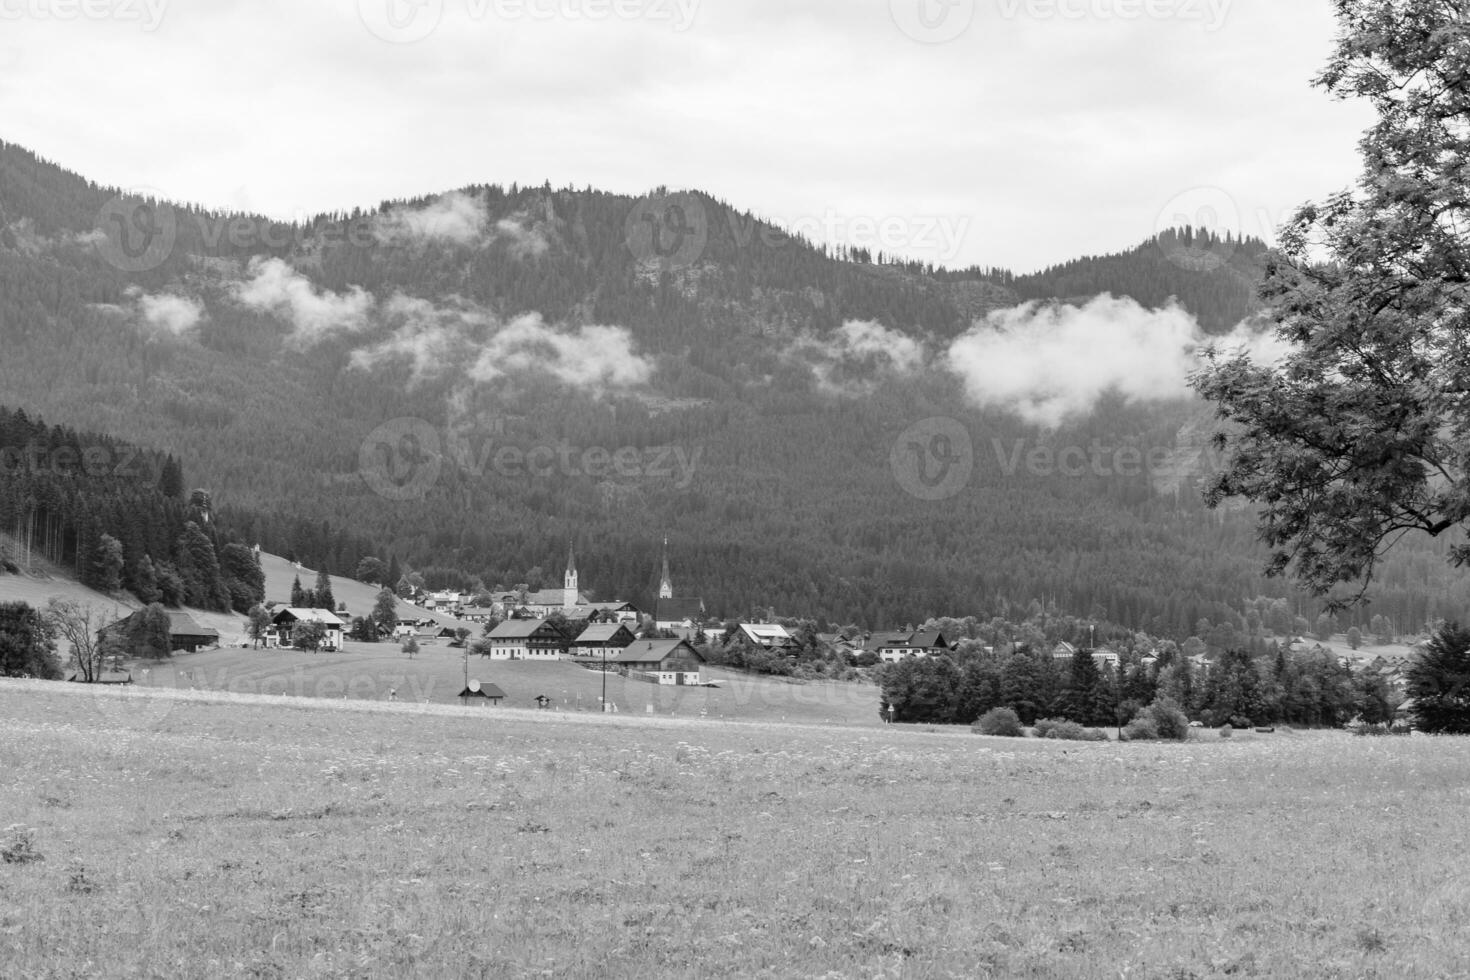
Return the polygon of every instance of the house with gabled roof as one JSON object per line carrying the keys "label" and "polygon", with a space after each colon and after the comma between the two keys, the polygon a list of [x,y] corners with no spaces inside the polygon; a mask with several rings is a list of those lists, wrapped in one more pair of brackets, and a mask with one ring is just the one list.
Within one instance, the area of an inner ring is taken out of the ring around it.
{"label": "house with gabled roof", "polygon": [[637,641],[619,652],[615,661],[610,656],[609,665],[615,663],[619,671],[629,675],[641,675],[662,685],[699,685],[703,683],[701,670],[706,661],[688,641],[680,639],[653,639]]}
{"label": "house with gabled roof", "polygon": [[511,619],[498,624],[487,637],[491,660],[557,660],[566,652],[568,645],[564,633],[554,624],[544,619],[531,619],[519,620]]}
{"label": "house with gabled roof", "polygon": [[769,650],[780,652],[794,650],[796,645],[795,640],[786,628],[776,624],[760,624],[745,623],[736,625],[732,638],[743,640],[749,644]]}
{"label": "house with gabled roof", "polygon": [[325,635],[320,649],[324,651],[334,651],[342,649],[344,641],[345,623],[330,610],[289,607],[277,612],[271,622],[275,628],[279,645],[285,647],[291,646],[294,642],[292,637],[294,629],[304,623],[317,623],[323,626]]}
{"label": "house with gabled roof", "polygon": [[620,651],[632,644],[636,638],[633,632],[624,623],[590,624],[576,638],[572,646],[572,656],[577,657],[585,657],[598,658],[606,654],[610,660]]}
{"label": "house with gabled roof", "polygon": [[[174,651],[193,652],[218,646],[221,636],[217,630],[202,626],[187,612],[180,610],[165,610],[170,622],[170,649]],[[99,639],[112,635],[124,638],[141,609],[120,620],[102,628],[98,633]]]}
{"label": "house with gabled roof", "polygon": [[906,631],[875,633],[868,639],[866,650],[877,655],[883,663],[896,663],[910,656],[924,658],[949,651],[952,647],[941,632],[930,630]]}

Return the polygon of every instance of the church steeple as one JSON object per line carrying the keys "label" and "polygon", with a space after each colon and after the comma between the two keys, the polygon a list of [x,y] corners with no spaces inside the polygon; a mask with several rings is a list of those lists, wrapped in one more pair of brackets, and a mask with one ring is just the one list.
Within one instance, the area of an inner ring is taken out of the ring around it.
{"label": "church steeple", "polygon": [[577,605],[579,595],[578,578],[572,545],[569,541],[567,568],[564,577],[564,608],[571,609]]}
{"label": "church steeple", "polygon": [[662,567],[662,574],[659,589],[659,599],[671,599],[674,595],[668,560],[668,541],[665,537]]}

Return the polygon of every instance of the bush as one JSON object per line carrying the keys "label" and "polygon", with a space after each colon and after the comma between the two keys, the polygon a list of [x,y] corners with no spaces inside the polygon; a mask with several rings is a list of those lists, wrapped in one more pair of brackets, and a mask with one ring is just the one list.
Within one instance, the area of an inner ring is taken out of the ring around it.
{"label": "bush", "polygon": [[1122,736],[1123,741],[1142,741],[1155,740],[1159,738],[1159,731],[1153,720],[1144,711],[1137,716],[1123,729]]}
{"label": "bush", "polygon": [[1036,721],[1035,734],[1040,738],[1077,741],[1107,741],[1107,735],[1099,729],[1088,728],[1066,719],[1044,719]]}
{"label": "bush", "polygon": [[1007,707],[998,707],[987,712],[973,725],[973,730],[983,735],[1010,737],[1024,737],[1025,731],[1016,712]]}
{"label": "bush", "polygon": [[1160,698],[1143,711],[1154,724],[1159,738],[1169,740],[1188,740],[1190,730],[1189,719],[1173,700],[1166,698]]}
{"label": "bush", "polygon": [[1222,739],[1228,739],[1232,737],[1233,733],[1233,729],[1231,725],[1227,723],[1219,728],[1219,734]]}

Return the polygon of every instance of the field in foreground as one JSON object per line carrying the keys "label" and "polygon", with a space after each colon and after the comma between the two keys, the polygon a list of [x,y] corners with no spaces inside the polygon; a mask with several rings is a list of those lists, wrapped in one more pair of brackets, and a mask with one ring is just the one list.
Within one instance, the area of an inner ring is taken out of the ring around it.
{"label": "field in foreground", "polygon": [[[540,695],[549,699],[552,712],[597,713],[604,688],[602,672],[588,670],[570,662],[496,661],[470,655],[441,642],[429,643],[411,660],[392,643],[369,644],[347,643],[343,652],[313,653],[291,650],[219,649],[133,665],[133,674],[140,684],[155,688],[197,689],[298,697],[387,701],[391,690],[399,701],[456,705],[466,677],[497,686],[507,695],[504,707],[532,708]],[[807,681],[745,674],[719,668],[705,668],[703,676],[718,687],[662,686],[636,681],[611,671],[605,680],[608,704],[619,713],[767,722],[797,721],[879,728],[879,691],[875,685],[845,682]]]}
{"label": "field in foreground", "polygon": [[180,703],[152,712],[143,693],[0,681],[0,829],[0,851],[18,860],[0,863],[0,977],[98,976],[323,977],[679,976],[924,977],[1447,977],[1470,971],[1470,910],[1465,811],[1470,740],[1357,738],[1330,732],[1172,745],[1048,743],[882,728],[877,731],[354,703]]}

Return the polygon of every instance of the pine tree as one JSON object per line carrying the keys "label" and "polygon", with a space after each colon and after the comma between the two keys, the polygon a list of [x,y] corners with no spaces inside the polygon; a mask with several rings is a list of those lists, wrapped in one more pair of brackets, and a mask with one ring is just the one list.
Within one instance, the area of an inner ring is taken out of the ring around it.
{"label": "pine tree", "polygon": [[213,544],[197,523],[191,521],[186,523],[177,545],[178,559],[178,572],[184,583],[185,602],[200,608],[222,611],[229,607],[220,573],[219,564]]}
{"label": "pine tree", "polygon": [[1407,693],[1413,700],[1413,713],[1419,728],[1428,733],[1470,734],[1470,630],[1452,621],[1437,630],[1407,670]]}
{"label": "pine tree", "polygon": [[314,593],[314,608],[321,608],[330,611],[336,611],[336,604],[331,587],[330,578],[324,566],[318,573]]}
{"label": "pine tree", "polygon": [[290,606],[293,608],[304,608],[305,595],[300,581],[299,574],[293,578],[290,596]]}

